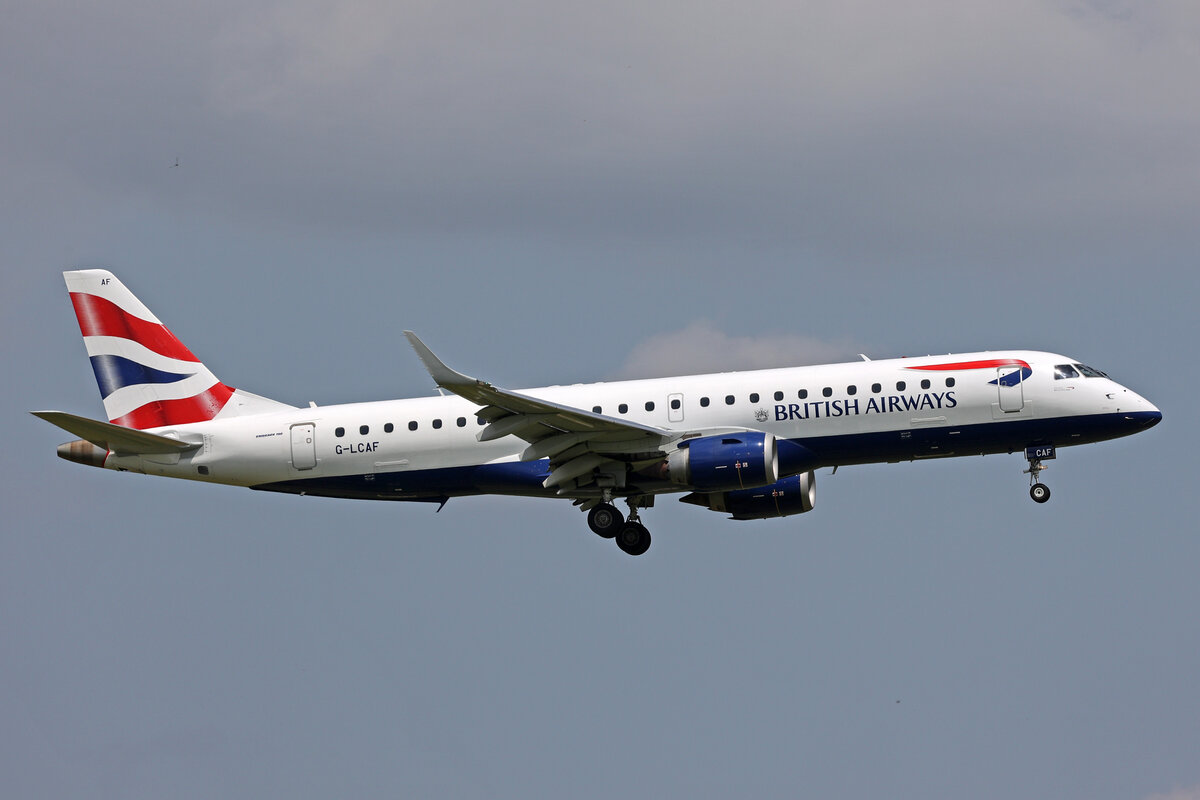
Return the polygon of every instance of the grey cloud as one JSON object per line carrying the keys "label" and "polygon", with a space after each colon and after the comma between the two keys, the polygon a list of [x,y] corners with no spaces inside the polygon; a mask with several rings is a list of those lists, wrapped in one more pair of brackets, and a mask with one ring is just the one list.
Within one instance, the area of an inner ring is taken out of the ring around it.
{"label": "grey cloud", "polygon": [[[827,4],[520,4],[481,8],[429,3],[290,4],[231,6],[202,19],[183,7],[117,9],[84,25],[56,24],[57,56],[33,53],[14,36],[9,61],[37,71],[24,97],[62,124],[25,127],[22,144],[49,162],[67,161],[85,186],[120,177],[134,192],[199,213],[301,225],[355,225],[374,231],[506,230],[579,236],[629,235],[645,238],[727,232],[843,252],[928,247],[931,236],[964,250],[1006,246],[1017,227],[1052,237],[1105,220],[1105,229],[1147,237],[1188,225],[1195,201],[1200,121],[1187,77],[1200,71],[1195,12],[1184,3],[1128,6],[1026,3],[971,7],[939,2],[916,7]],[[188,168],[188,191],[168,191],[158,165],[181,150]],[[140,105],[138,126],[113,109],[132,98]],[[143,14],[172,31],[163,41]],[[28,26],[44,20],[27,8]],[[60,58],[75,69],[64,79]]]}

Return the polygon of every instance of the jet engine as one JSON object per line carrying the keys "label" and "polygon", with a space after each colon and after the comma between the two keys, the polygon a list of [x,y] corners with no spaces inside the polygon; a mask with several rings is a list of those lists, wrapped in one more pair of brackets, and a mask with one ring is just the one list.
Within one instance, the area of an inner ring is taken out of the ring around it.
{"label": "jet engine", "polygon": [[811,511],[815,503],[815,473],[811,471],[788,477],[766,486],[722,492],[692,493],[681,498],[682,502],[703,506],[711,510],[731,514],[733,519],[744,520],[778,518]]}
{"label": "jet engine", "polygon": [[685,446],[670,454],[662,466],[664,477],[677,484],[703,490],[741,489],[771,484],[778,480],[779,457],[775,438],[771,433],[757,432],[740,433],[699,438],[688,441]]}

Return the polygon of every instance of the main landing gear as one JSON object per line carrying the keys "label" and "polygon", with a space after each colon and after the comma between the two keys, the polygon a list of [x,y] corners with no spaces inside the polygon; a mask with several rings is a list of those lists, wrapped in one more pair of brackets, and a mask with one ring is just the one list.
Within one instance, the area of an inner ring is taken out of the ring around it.
{"label": "main landing gear", "polygon": [[628,498],[630,509],[628,519],[607,499],[591,508],[588,514],[588,524],[592,531],[601,537],[615,539],[618,547],[627,554],[635,556],[643,554],[650,548],[651,536],[646,527],[641,524],[635,498]]}
{"label": "main landing gear", "polygon": [[588,524],[592,531],[603,538],[614,538],[619,530],[624,526],[625,521],[620,511],[610,503],[605,502],[595,506],[588,512]]}

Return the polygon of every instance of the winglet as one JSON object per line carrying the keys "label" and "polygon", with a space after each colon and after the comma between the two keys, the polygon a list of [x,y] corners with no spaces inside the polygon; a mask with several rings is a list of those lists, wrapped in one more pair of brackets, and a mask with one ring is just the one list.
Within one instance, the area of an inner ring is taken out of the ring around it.
{"label": "winglet", "polygon": [[438,386],[449,389],[451,387],[473,386],[479,383],[476,379],[462,374],[450,368],[435,355],[417,336],[414,332],[405,330],[404,334],[427,370]]}

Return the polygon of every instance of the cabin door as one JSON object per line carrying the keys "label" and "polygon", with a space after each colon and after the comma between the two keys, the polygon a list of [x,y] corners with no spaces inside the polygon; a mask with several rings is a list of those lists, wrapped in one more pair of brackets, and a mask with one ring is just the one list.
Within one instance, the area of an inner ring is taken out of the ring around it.
{"label": "cabin door", "polygon": [[1020,367],[1007,366],[998,368],[996,381],[999,407],[1002,412],[1009,413],[1019,412],[1024,408],[1023,387],[1023,378],[1024,370]]}

